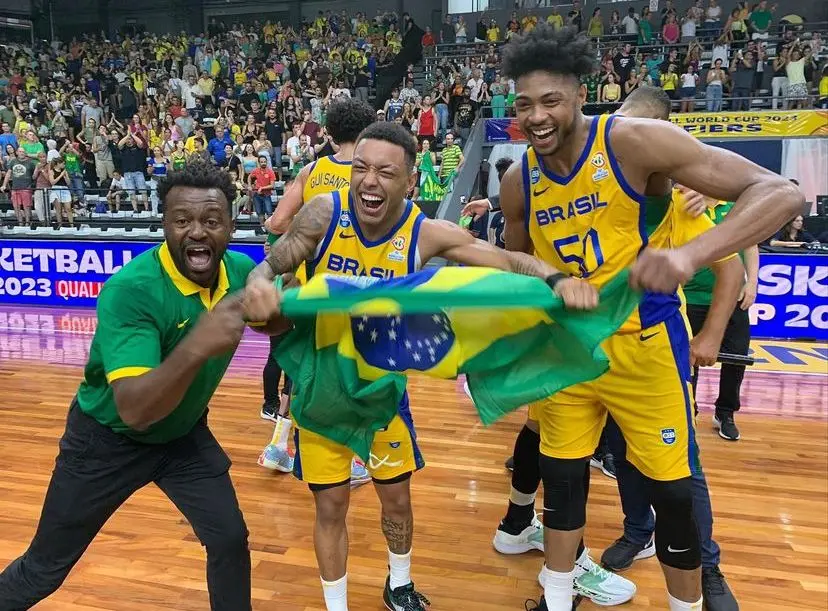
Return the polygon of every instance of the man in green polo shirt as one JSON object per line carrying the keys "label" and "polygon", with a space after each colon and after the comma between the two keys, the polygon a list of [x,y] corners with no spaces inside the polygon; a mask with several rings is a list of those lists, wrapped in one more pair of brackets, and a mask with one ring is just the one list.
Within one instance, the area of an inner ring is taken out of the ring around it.
{"label": "man in green polo shirt", "polygon": [[[739,302],[730,317],[721,344],[720,352],[748,356],[750,341],[750,325],[748,310],[755,300],[757,292],[759,261],[758,245],[741,252],[746,274],[746,282]],[[719,385],[719,395],[715,402],[715,412],[713,423],[722,438],[731,441],[736,441],[741,437],[734,419],[734,413],[740,409],[740,392],[745,370],[745,366],[722,364]],[[704,268],[696,273],[684,287],[688,316],[694,335],[698,334],[703,326],[711,304],[715,277],[710,268]],[[734,204],[730,202],[709,200],[705,214],[716,224],[721,223]],[[694,397],[698,376],[698,367],[693,372]]]}
{"label": "man in green polo shirt", "polygon": [[68,145],[63,155],[65,166],[70,182],[69,186],[71,191],[73,204],[81,203],[84,197],[84,187],[82,162],[77,143],[67,143]]}
{"label": "man in green polo shirt", "polygon": [[753,40],[760,39],[767,39],[769,36],[769,30],[772,22],[773,12],[776,8],[776,4],[768,8],[767,0],[761,0],[750,14],[749,21],[751,28]]}
{"label": "man in green polo shirt", "polygon": [[207,552],[207,587],[213,611],[247,611],[251,610],[250,561],[247,530],[229,474],[230,461],[207,426],[207,405],[227,368],[245,329],[245,311],[276,312],[278,300],[276,288],[264,282],[245,288],[247,277],[256,264],[247,256],[226,251],[233,229],[229,208],[236,192],[228,174],[207,163],[194,162],[179,172],[173,172],[159,185],[158,194],[164,204],[165,242],[134,259],[105,283],[97,304],[98,322],[83,380],[71,406],[37,531],[28,550],[0,574],[0,611],[19,611],[32,607],[57,589],[107,520],[134,492],[154,482],[185,515]]}

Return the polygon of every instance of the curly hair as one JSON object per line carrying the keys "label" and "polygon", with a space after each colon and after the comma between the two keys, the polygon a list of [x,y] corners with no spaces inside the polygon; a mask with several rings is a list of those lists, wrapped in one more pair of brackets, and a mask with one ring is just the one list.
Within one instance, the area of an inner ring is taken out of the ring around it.
{"label": "curly hair", "polygon": [[404,151],[406,164],[409,171],[413,169],[417,153],[417,141],[410,131],[401,125],[395,123],[385,122],[376,122],[365,129],[359,136],[358,142],[366,139],[377,140],[387,142],[401,147]]}
{"label": "curly hair", "polygon": [[578,32],[575,27],[566,27],[556,30],[550,25],[543,22],[525,35],[513,37],[504,47],[502,65],[502,72],[508,77],[515,80],[531,72],[542,71],[558,74],[571,75],[577,78],[591,73],[596,63],[596,54],[588,37]]}
{"label": "curly hair", "polygon": [[175,170],[166,175],[160,182],[158,189],[158,196],[164,204],[171,189],[177,186],[205,189],[215,188],[221,191],[227,199],[229,211],[236,196],[236,188],[229,173],[217,167],[210,162],[200,159],[190,159],[182,170]]}
{"label": "curly hair", "polygon": [[326,113],[326,128],[334,142],[340,145],[346,143],[354,143],[363,130],[376,121],[376,111],[366,102],[350,98],[342,98],[331,103]]}

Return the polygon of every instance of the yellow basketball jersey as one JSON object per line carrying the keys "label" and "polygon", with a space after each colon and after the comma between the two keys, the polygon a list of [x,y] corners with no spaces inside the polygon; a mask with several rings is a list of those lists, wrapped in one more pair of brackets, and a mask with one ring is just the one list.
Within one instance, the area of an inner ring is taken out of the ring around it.
{"label": "yellow basketball jersey", "polygon": [[351,199],[348,191],[333,192],[334,209],[330,225],[313,261],[308,266],[309,277],[316,273],[325,273],[339,275],[365,276],[388,279],[413,273],[421,267],[417,245],[420,227],[425,216],[413,202],[407,200],[403,214],[397,224],[381,239],[374,241],[367,240],[361,230],[356,215],[351,212]]}
{"label": "yellow basketball jersey", "polygon": [[309,174],[304,186],[303,195],[303,202],[307,203],[317,196],[349,188],[350,183],[351,161],[338,161],[332,156],[317,159],[311,167]]}
{"label": "yellow basketball jersey", "polygon": [[[618,273],[632,265],[638,254],[645,246],[668,247],[673,233],[671,225],[663,224],[670,211],[671,197],[650,198],[635,192],[625,179],[611,149],[609,134],[615,117],[610,114],[592,118],[587,142],[581,155],[568,177],[559,176],[546,168],[542,160],[530,146],[522,161],[524,197],[527,202],[525,223],[532,241],[536,256],[565,273],[588,280],[593,285],[601,287]],[[679,310],[680,302],[677,294],[665,295],[645,293],[637,310],[621,328],[620,332],[632,332],[658,324]]]}

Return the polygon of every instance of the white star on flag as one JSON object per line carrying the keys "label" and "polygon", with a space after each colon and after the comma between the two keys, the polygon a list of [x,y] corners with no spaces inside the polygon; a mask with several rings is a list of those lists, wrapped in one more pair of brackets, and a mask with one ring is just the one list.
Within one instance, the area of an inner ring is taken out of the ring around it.
{"label": "white star on flag", "polygon": [[376,329],[373,329],[370,334],[370,338],[372,343],[375,343],[377,339],[378,335]]}
{"label": "white star on flag", "polygon": [[392,329],[388,331],[388,334],[389,340],[395,340],[397,339],[397,335],[395,330]]}
{"label": "white star on flag", "polygon": [[389,357],[387,362],[390,367],[395,367],[396,365],[396,363],[394,359],[390,357]]}
{"label": "white star on flag", "polygon": [[365,326],[363,322],[360,322],[357,326],[358,331],[362,332],[363,331],[364,331]]}

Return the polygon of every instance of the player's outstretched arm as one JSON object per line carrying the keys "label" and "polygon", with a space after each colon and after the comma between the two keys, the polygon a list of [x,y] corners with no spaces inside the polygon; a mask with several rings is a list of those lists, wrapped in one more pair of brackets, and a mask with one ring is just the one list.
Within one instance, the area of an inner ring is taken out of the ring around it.
{"label": "player's outstretched arm", "polygon": [[504,216],[504,238],[506,250],[528,253],[532,251],[531,239],[525,224],[525,210],[529,203],[525,201],[525,196],[522,183],[522,163],[515,163],[508,169],[501,182],[500,189],[500,202],[501,210]]}
{"label": "player's outstretched arm", "polygon": [[478,267],[488,267],[544,279],[557,273],[554,268],[530,255],[520,252],[511,252],[500,249],[482,240],[477,239],[457,225],[445,220],[425,220],[421,229],[419,244],[424,261],[438,256],[459,264]]}
{"label": "player's outstretched arm", "polygon": [[312,165],[308,165],[303,168],[298,176],[291,184],[284,195],[279,201],[275,211],[271,217],[266,221],[266,228],[272,233],[279,235],[287,233],[290,223],[302,207],[303,203],[303,194],[305,185]]}
{"label": "player's outstretched arm", "polygon": [[665,174],[682,185],[720,200],[736,202],[726,219],[719,225],[671,253],[642,256],[631,276],[633,283],[660,292],[675,290],[676,286],[688,280],[695,271],[740,250],[755,245],[774,233],[787,221],[802,210],[804,199],[802,193],[789,181],[727,150],[705,145],[682,129],[666,122],[627,118],[617,122],[610,136],[611,144],[628,182],[643,189],[650,175],[657,173]]}
{"label": "player's outstretched arm", "polygon": [[311,205],[304,206],[296,215],[284,236],[272,245],[266,259],[252,271],[248,279],[261,278],[271,282],[277,275],[295,271],[301,263],[311,257],[325,234],[330,224],[333,212],[333,201],[331,195],[323,195],[315,198],[311,201]]}

